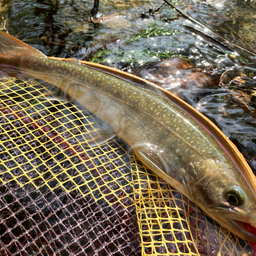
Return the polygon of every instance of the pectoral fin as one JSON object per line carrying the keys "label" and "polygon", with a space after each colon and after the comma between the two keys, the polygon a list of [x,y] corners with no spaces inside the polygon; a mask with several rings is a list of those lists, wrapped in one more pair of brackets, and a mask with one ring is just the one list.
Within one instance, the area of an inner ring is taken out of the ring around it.
{"label": "pectoral fin", "polygon": [[164,158],[162,154],[157,146],[151,144],[145,143],[146,144],[135,145],[135,147],[133,149],[135,154],[142,163],[147,167],[153,171],[156,172],[155,170],[157,170],[157,172],[164,172],[166,167],[164,162]]}
{"label": "pectoral fin", "polygon": [[182,192],[185,191],[183,187],[179,182],[169,175],[166,173],[172,173],[170,170],[171,166],[169,166],[167,159],[165,153],[159,146],[148,143],[137,144],[137,146],[135,142],[133,149],[136,156],[144,165],[172,186]]}

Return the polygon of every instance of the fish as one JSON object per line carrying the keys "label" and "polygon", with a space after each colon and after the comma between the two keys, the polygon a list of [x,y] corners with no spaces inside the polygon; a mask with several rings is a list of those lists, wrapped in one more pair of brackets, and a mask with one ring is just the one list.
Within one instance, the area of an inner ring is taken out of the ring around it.
{"label": "fish", "polygon": [[176,96],[153,84],[135,76],[100,65],[81,61],[59,60],[48,57],[39,51],[8,34],[0,31],[0,70],[17,70],[25,76],[43,80],[57,87],[64,93],[75,100],[107,124],[115,135],[119,137],[131,146],[136,157],[148,168],[200,207],[207,215],[234,234],[243,239],[252,242],[256,242],[256,179],[246,160],[231,141],[208,119],[198,111]]}

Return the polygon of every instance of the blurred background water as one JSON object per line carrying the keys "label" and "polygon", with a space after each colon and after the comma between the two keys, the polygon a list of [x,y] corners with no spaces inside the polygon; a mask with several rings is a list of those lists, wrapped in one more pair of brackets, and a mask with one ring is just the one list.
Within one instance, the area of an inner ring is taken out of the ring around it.
{"label": "blurred background water", "polygon": [[256,32],[256,2],[243,0],[218,0],[204,1],[196,0],[172,1],[171,3],[184,13],[207,27],[198,25],[179,13],[163,1],[155,0],[100,0],[100,9],[106,19],[99,23],[93,23],[90,19],[90,11],[93,6],[93,1],[85,0],[1,0],[0,27],[49,56],[68,57],[97,62],[130,72],[150,80],[175,93],[215,122],[222,130],[237,146],[244,155],[256,174],[256,110],[256,96],[255,92],[256,80],[256,46],[255,42]]}

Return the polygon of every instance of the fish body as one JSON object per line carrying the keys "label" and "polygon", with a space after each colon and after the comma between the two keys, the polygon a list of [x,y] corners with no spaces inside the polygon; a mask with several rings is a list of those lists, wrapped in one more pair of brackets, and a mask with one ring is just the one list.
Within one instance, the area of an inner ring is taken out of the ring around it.
{"label": "fish body", "polygon": [[117,75],[109,69],[105,68],[98,69],[92,65],[86,66],[70,61],[61,61],[48,58],[40,52],[5,33],[0,31],[0,67],[12,66],[19,69],[23,74],[44,80],[56,86],[69,96],[73,98],[109,125],[115,134],[121,138],[132,147],[137,158],[146,166],[198,205],[205,213],[238,236],[249,241],[256,241],[256,187],[255,177],[244,159],[231,142],[227,140],[217,128],[209,121],[194,109],[181,100],[170,94],[172,100],[146,86],[137,86],[128,79],[129,75],[121,77]]}

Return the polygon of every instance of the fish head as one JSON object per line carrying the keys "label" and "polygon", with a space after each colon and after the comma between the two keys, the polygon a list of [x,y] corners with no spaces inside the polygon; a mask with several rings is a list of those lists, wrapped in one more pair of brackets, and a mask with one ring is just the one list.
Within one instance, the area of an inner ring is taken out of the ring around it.
{"label": "fish head", "polygon": [[252,242],[256,242],[256,198],[253,186],[252,181],[248,181],[236,166],[232,164],[228,164],[221,161],[210,159],[196,162],[191,165],[194,173],[201,173],[200,178],[194,180],[192,192],[195,200],[194,201],[204,212],[221,225],[242,239]]}

